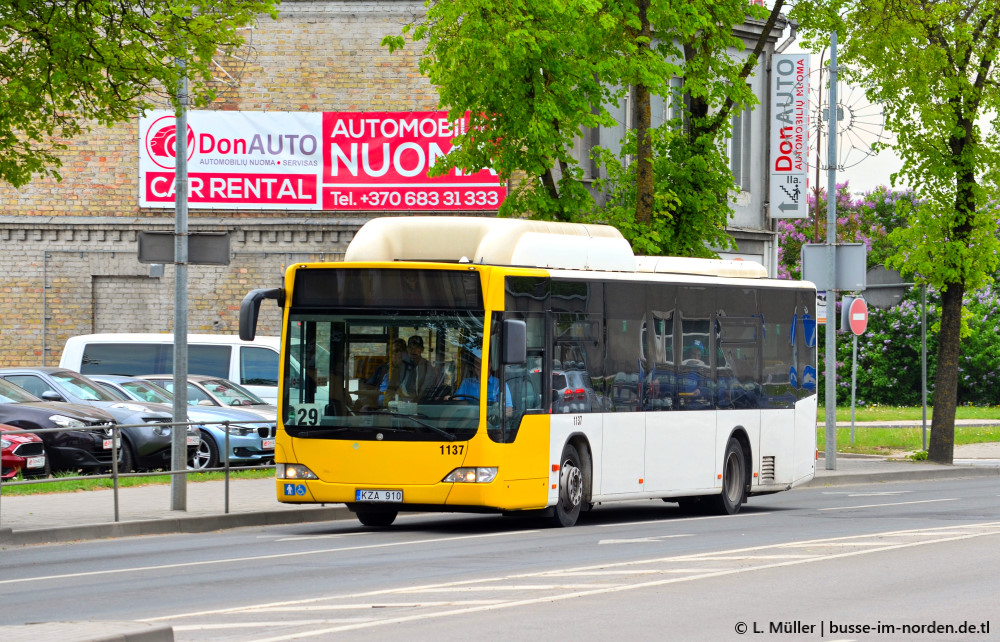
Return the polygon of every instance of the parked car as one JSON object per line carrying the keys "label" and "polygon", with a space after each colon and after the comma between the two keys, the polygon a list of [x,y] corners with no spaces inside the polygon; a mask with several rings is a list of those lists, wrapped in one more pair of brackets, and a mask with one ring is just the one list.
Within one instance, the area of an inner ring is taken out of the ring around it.
{"label": "parked car", "polygon": [[[277,422],[277,407],[267,403],[248,390],[233,382],[223,378],[201,375],[188,375],[188,405],[234,407],[252,412],[269,422]],[[139,376],[141,378],[153,382],[172,393],[174,384],[173,375],[155,374]]]}
{"label": "parked car", "polygon": [[[171,406],[132,401],[123,401],[109,394],[98,384],[75,372],[57,367],[34,367],[30,368],[0,368],[0,378],[19,386],[46,401],[61,402],[93,406],[110,414],[119,425],[129,426],[121,430],[123,442],[119,472],[130,472],[136,469],[148,469],[170,466],[172,447],[172,427],[168,425],[173,421],[173,410]],[[200,437],[195,429],[188,427],[186,441],[190,456],[196,451]]]}
{"label": "parked car", "polygon": [[[74,336],[69,338],[63,349],[59,366],[89,376],[96,374],[109,374],[138,376],[146,373],[169,374],[173,372],[174,334],[138,333],[108,333]],[[253,342],[243,341],[234,335],[189,334],[187,338],[189,371],[227,379],[239,383],[270,403],[276,403],[279,363],[279,337],[258,336]]]}
{"label": "parked car", "polygon": [[[114,418],[100,409],[84,405],[59,402],[44,401],[21,388],[0,378],[0,423],[24,430],[35,430],[64,428],[68,430],[40,434],[52,471],[91,471],[109,468],[112,464]],[[119,450],[119,465],[123,455]]]}
{"label": "parked car", "polygon": [[11,479],[20,474],[26,477],[49,476],[49,463],[44,450],[44,443],[40,437],[32,433],[9,433],[18,429],[12,426],[0,424],[0,479]]}
{"label": "parked car", "polygon": [[[217,468],[222,462],[220,454],[225,451],[226,430],[229,434],[229,460],[231,465],[254,465],[272,463],[274,456],[274,441],[276,426],[274,422],[265,422],[255,413],[238,408],[192,405],[188,411],[188,421],[199,422],[200,442],[196,452],[189,462],[194,469]],[[153,382],[135,377],[116,375],[95,375],[90,378],[105,387],[107,391],[124,399],[173,404],[173,394]],[[232,422],[227,426],[220,423],[225,421]]]}
{"label": "parked car", "polygon": [[593,388],[589,373],[585,370],[579,368],[562,370],[557,368],[552,371],[552,414],[568,413],[597,412],[602,411],[602,404]]}

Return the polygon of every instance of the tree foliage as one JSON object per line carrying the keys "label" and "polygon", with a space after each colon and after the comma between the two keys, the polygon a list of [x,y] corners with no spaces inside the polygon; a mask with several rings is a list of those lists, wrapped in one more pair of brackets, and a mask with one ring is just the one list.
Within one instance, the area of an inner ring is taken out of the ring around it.
{"label": "tree foliage", "polygon": [[0,178],[16,187],[26,184],[34,175],[58,174],[59,150],[65,148],[67,141],[94,124],[109,125],[125,121],[154,106],[150,99],[159,93],[172,99],[182,73],[179,61],[183,61],[196,105],[206,104],[213,96],[213,57],[243,44],[242,28],[264,12],[276,17],[276,0],[141,0],[137,2],[57,0],[44,1],[0,0]]}
{"label": "tree foliage", "polygon": [[952,462],[964,293],[988,283],[998,261],[995,212],[989,203],[997,197],[997,178],[1000,171],[1000,131],[982,128],[981,122],[1000,107],[1000,90],[996,68],[1000,37],[1000,0],[804,0],[798,9],[814,43],[834,30],[847,40],[838,54],[848,70],[846,78],[861,85],[871,100],[882,103],[887,127],[896,134],[895,151],[903,161],[899,176],[915,189],[923,203],[908,215],[907,225],[893,232],[893,241],[903,250],[889,261],[903,272],[936,287],[941,293],[941,328],[938,347],[934,414],[928,458],[942,463]]}
{"label": "tree foliage", "polygon": [[[742,0],[722,0],[707,4],[690,0],[557,0],[545,3],[485,0],[428,0],[426,15],[403,32],[425,45],[419,68],[439,90],[441,104],[455,118],[470,114],[471,130],[456,141],[460,147],[436,166],[439,173],[458,167],[469,171],[492,167],[503,181],[520,176],[500,213],[570,221],[601,221],[617,226],[640,253],[708,255],[707,245],[727,248],[732,242],[724,230],[732,211],[727,198],[734,187],[725,148],[732,110],[756,103],[747,81],[784,3],[778,0],[771,12]],[[594,157],[581,159],[574,154],[574,144],[591,128],[616,125],[608,109],[632,91],[636,121],[618,157],[599,147]],[[607,208],[599,208],[583,181],[585,162],[604,167],[607,181],[596,186],[612,195]],[[743,54],[744,42],[733,30],[749,17],[767,20],[760,41],[751,53]],[[650,97],[654,94],[671,101],[673,118],[662,126],[650,127]],[[405,46],[405,36],[388,36],[382,41],[392,49]],[[680,91],[671,88],[671,78],[681,79]]]}

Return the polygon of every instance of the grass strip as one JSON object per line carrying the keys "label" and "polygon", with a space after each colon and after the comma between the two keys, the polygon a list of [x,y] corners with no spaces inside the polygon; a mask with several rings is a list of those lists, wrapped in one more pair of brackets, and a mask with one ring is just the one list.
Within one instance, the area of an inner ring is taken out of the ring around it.
{"label": "grass strip", "polygon": [[[12,486],[5,483],[2,490],[2,496],[36,495],[40,494],[74,492],[113,488],[113,479],[80,479],[59,481],[60,475],[56,474],[48,483]],[[141,486],[171,484],[171,475],[152,475],[139,477],[123,477],[118,480],[119,488],[139,487]],[[256,470],[230,471],[230,479],[251,479],[274,478],[274,468],[269,467]],[[224,480],[224,472],[188,473],[188,482],[193,483]],[[61,476],[76,476],[67,474]]]}
{"label": "grass strip", "polygon": [[[915,421],[919,423],[922,419],[923,411],[921,407],[905,407],[875,405],[855,407],[855,422],[884,421]],[[956,419],[996,420],[1000,424],[1000,407],[959,406],[956,410]],[[838,422],[851,420],[851,410],[848,406],[836,408],[836,418]],[[821,405],[818,409],[817,420],[822,423],[826,420],[825,408]],[[927,411],[927,419],[930,423],[934,408],[929,407]]]}
{"label": "grass strip", "polygon": [[[880,455],[897,452],[915,452],[923,449],[923,431],[921,426],[897,428],[856,426],[853,445],[851,441],[850,427],[837,428],[837,452]],[[955,426],[955,445],[996,442],[1000,442],[1000,426]],[[820,450],[825,450],[825,429],[817,429],[817,445]],[[928,440],[931,433],[928,429]]]}

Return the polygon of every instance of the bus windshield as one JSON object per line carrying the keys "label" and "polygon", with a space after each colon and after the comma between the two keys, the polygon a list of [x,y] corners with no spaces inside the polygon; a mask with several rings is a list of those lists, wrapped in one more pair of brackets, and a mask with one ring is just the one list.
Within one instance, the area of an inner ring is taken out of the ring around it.
{"label": "bus windshield", "polygon": [[425,311],[371,310],[353,313],[291,311],[283,393],[285,428],[292,437],[327,439],[424,440],[468,440],[476,433],[480,415],[479,402],[484,320],[483,311]]}

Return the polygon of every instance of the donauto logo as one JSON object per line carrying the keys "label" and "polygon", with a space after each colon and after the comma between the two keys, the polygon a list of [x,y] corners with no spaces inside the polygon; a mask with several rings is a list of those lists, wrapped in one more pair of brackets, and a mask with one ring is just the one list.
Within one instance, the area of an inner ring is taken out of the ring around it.
{"label": "donauto logo", "polygon": [[[165,169],[174,169],[176,165],[176,117],[169,115],[160,118],[153,122],[147,130],[145,138],[145,146],[147,155],[154,164]],[[187,143],[188,161],[193,157],[195,149],[195,135],[193,130],[188,124],[187,133]]]}

